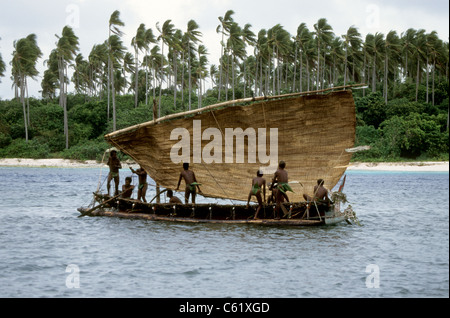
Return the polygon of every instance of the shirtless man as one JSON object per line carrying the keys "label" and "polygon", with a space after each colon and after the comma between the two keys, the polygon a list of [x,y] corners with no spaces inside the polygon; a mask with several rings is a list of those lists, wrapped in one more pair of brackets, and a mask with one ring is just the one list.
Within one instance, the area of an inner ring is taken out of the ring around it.
{"label": "shirtless man", "polygon": [[249,203],[252,195],[253,196],[254,195],[257,199],[259,204],[255,214],[254,219],[258,219],[258,214],[261,209],[263,206],[263,200],[261,196],[261,188],[263,189],[263,193],[264,203],[266,202],[266,192],[265,188],[266,184],[266,180],[263,178],[263,173],[259,170],[258,169],[257,176],[258,177],[253,178],[252,183],[252,188],[248,196],[247,208],[249,207]]}
{"label": "shirtless man", "polygon": [[133,191],[135,187],[134,185],[131,185],[132,179],[131,177],[126,177],[125,179],[125,183],[122,187],[122,190],[121,197],[124,198],[130,199]]}
{"label": "shirtless man", "polygon": [[331,202],[329,198],[328,197],[328,190],[323,186],[324,184],[324,180],[322,179],[317,179],[317,184],[314,188],[314,196],[312,197],[308,195],[304,194],[303,193],[303,198],[307,201],[316,201],[318,200],[325,203],[330,204]]}
{"label": "shirtless man", "polygon": [[144,201],[142,202],[147,202],[146,199],[146,194],[148,187],[147,178],[147,174],[145,170],[144,170],[141,165],[139,169],[135,170],[131,167],[130,166],[130,170],[134,173],[138,175],[139,179],[139,183],[137,196],[137,200]]}
{"label": "shirtless man", "polygon": [[114,194],[115,196],[119,194],[119,171],[122,167],[120,161],[117,156],[117,151],[113,149],[110,153],[110,156],[108,160],[107,164],[109,167],[110,171],[108,175],[107,183],[107,187],[108,195],[110,194],[110,190],[111,180],[114,179],[115,186],[115,190]]}
{"label": "shirtless man", "polygon": [[189,163],[183,163],[183,169],[184,169],[180,174],[180,175],[177,187],[175,191],[178,191],[182,179],[185,179],[184,180],[186,184],[185,193],[185,202],[187,205],[189,201],[189,197],[192,193],[192,203],[195,204],[196,190],[197,188],[200,195],[202,193],[198,183],[197,182],[195,175],[193,171],[189,170]]}
{"label": "shirtless man", "polygon": [[167,192],[167,196],[170,200],[169,199],[169,204],[182,204],[181,200],[177,197],[173,195],[173,191],[172,190],[168,190]]}
{"label": "shirtless man", "polygon": [[276,172],[275,171],[274,177],[272,181],[272,185],[270,189],[271,191],[273,188],[274,184],[277,184],[276,199],[276,219],[280,219],[279,212],[284,198],[288,202],[290,202],[288,197],[286,193],[287,191],[291,191],[292,193],[292,190],[288,183],[288,173],[285,169],[286,165],[284,161],[280,161],[279,166]]}

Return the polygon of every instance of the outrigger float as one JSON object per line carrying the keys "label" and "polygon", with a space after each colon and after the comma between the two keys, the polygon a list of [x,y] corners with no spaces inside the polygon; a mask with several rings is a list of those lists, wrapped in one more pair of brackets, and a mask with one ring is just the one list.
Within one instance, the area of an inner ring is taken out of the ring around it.
{"label": "outrigger float", "polygon": [[[176,189],[182,162],[189,161],[202,187],[203,197],[230,200],[231,204],[179,204],[145,203],[137,200],[112,197],[96,192],[90,206],[77,209],[84,216],[101,216],[162,221],[193,223],[252,224],[283,226],[316,226],[350,222],[353,211],[340,211],[340,202],[331,198],[334,204],[322,204],[316,201],[304,202],[303,193],[312,194],[318,179],[324,179],[328,189],[333,189],[344,175],[354,151],[356,124],[355,107],[351,88],[363,85],[353,85],[318,91],[257,98],[249,98],[222,103],[182,113],[170,115],[108,134],[105,138],[113,147],[134,159],[161,188]],[[283,213],[281,219],[274,219],[275,204],[265,204],[258,215],[260,219],[254,219],[255,205],[236,204],[235,202],[246,202],[252,178],[261,167],[269,183],[279,159],[285,161],[290,180],[300,180],[288,182],[294,192],[289,194],[290,203],[283,203],[280,208]],[[272,141],[277,145],[277,158],[272,158]],[[337,194],[341,197],[345,178]],[[231,140],[226,136],[228,132],[233,134]],[[235,160],[230,160],[230,149]]]}

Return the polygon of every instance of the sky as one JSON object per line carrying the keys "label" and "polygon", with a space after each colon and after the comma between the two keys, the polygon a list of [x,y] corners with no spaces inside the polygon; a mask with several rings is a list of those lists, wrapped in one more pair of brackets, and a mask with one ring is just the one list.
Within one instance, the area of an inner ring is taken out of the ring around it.
{"label": "sky", "polygon": [[142,22],[157,35],[156,22],[161,24],[170,19],[176,28],[186,31],[188,20],[196,20],[203,35],[201,39],[208,50],[208,57],[210,64],[219,64],[221,36],[215,32],[219,22],[218,17],[223,16],[227,10],[234,10],[233,19],[242,27],[248,23],[252,25],[252,31],[256,34],[262,29],[268,29],[279,23],[292,35],[296,34],[297,27],[304,22],[313,31],[313,25],[321,18],[326,18],[336,35],[344,35],[350,26],[356,26],[364,38],[369,33],[381,32],[385,34],[394,29],[399,35],[409,28],[424,29],[428,32],[436,31],[443,41],[449,41],[449,0],[325,0],[321,1],[307,0],[145,0],[0,0],[0,54],[7,67],[4,77],[0,78],[0,99],[10,99],[14,97],[11,80],[11,61],[14,41],[25,37],[32,33],[37,34],[37,42],[43,53],[43,57],[37,62],[40,73],[36,80],[29,80],[29,95],[37,98],[41,98],[40,87],[41,77],[46,68],[44,62],[55,47],[57,40],[56,35],[60,35],[64,26],[68,25],[72,27],[80,42],[80,51],[86,60],[94,44],[102,44],[108,38],[108,22],[111,15],[115,10],[119,10],[121,20],[126,24],[121,30],[126,34],[121,38],[130,52],[134,52],[131,48],[131,40]]}

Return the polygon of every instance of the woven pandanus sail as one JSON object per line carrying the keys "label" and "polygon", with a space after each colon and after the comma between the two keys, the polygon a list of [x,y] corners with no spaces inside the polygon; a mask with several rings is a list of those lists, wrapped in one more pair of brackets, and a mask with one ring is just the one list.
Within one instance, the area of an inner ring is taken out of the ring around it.
{"label": "woven pandanus sail", "polygon": [[[351,90],[342,90],[325,94],[315,93],[279,96],[261,99],[249,99],[218,104],[193,111],[171,115],[109,134],[105,136],[106,140],[139,163],[161,187],[176,189],[183,162],[189,162],[205,196],[210,197],[246,201],[251,187],[251,181],[260,168],[265,172],[264,176],[269,184],[279,161],[285,161],[291,187],[295,193],[289,193],[290,201],[303,201],[302,193],[312,194],[318,179],[324,179],[326,188],[332,189],[344,174],[352,156],[344,150],[354,146],[356,122],[354,101]],[[184,190],[184,182],[180,188]]]}

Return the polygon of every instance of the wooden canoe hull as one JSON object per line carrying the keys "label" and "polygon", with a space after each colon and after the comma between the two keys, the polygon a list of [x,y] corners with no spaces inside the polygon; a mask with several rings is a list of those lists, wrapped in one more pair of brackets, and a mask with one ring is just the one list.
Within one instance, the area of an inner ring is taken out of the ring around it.
{"label": "wooden canoe hull", "polygon": [[241,224],[275,226],[293,226],[291,227],[333,225],[345,221],[346,217],[342,213],[320,211],[320,218],[317,213],[313,216],[314,211],[312,209],[308,219],[306,211],[300,210],[304,207],[303,203],[298,203],[286,204],[289,214],[280,219],[274,219],[274,210],[275,206],[265,206],[264,211],[260,211],[260,219],[253,219],[256,206],[252,206],[248,209],[242,205],[191,204],[185,205],[161,204],[148,204],[135,200],[123,199],[119,199],[109,206],[89,212],[89,208],[79,208],[80,215],[94,216],[113,217],[129,219],[139,219],[146,220],[197,224],[201,223],[216,224]]}

